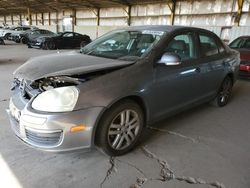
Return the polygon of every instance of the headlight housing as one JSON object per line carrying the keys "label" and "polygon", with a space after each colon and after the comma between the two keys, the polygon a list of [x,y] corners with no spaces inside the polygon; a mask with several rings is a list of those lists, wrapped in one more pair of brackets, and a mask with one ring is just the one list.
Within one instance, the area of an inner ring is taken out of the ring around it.
{"label": "headlight housing", "polygon": [[69,86],[65,87],[62,87],[48,90],[40,94],[36,97],[32,103],[32,107],[36,110],[47,112],[65,112],[72,111],[74,108],[78,99],[79,94],[79,90],[74,86]]}

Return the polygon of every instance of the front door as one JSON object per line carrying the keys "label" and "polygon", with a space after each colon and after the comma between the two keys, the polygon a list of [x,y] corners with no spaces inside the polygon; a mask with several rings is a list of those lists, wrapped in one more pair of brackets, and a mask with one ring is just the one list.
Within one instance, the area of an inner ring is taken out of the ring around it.
{"label": "front door", "polygon": [[62,36],[62,41],[61,39],[62,42],[61,43],[62,47],[67,48],[72,48],[74,46],[73,42],[74,44],[73,38],[74,40],[74,34],[70,32],[66,32],[68,33],[64,33]]}
{"label": "front door", "polygon": [[164,64],[156,64],[154,72],[154,83],[153,96],[154,100],[151,101],[151,106],[154,113],[153,118],[159,118],[167,114],[175,111],[185,107],[189,104],[198,101],[200,96],[202,95],[200,88],[201,84],[200,66],[197,53],[197,44],[196,35],[192,32],[187,31],[176,35],[169,41],[165,48],[164,53],[169,52],[174,53],[180,57],[181,61],[181,65],[168,66]]}

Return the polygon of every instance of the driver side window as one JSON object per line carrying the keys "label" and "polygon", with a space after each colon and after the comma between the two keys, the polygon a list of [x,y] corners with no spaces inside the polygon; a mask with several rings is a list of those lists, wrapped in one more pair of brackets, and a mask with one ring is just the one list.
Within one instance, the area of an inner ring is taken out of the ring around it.
{"label": "driver side window", "polygon": [[173,53],[179,56],[182,61],[188,60],[196,58],[195,50],[194,45],[194,34],[190,32],[189,33],[177,35],[170,41],[164,51],[165,53],[168,52]]}
{"label": "driver side window", "polygon": [[66,33],[62,36],[66,38],[67,37],[73,37],[73,33]]}

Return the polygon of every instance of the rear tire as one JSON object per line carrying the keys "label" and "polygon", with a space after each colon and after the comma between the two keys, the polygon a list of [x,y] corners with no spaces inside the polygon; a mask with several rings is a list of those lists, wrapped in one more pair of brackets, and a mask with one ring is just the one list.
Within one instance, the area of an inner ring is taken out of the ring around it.
{"label": "rear tire", "polygon": [[140,136],[142,132],[144,124],[144,115],[142,110],[140,106],[134,102],[130,100],[125,100],[118,103],[113,106],[105,113],[101,119],[97,129],[96,140],[96,145],[106,154],[112,156],[117,156],[122,155],[128,152],[133,149],[138,142]]}
{"label": "rear tire", "polygon": [[212,102],[213,105],[218,107],[222,107],[226,105],[229,101],[232,93],[233,82],[231,78],[228,75],[223,81],[218,92],[216,97]]}

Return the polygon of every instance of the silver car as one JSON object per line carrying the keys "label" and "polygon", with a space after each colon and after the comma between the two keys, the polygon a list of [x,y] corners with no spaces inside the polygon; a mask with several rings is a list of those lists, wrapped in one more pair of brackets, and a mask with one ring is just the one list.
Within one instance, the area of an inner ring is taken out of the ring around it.
{"label": "silver car", "polygon": [[12,127],[16,135],[23,141],[33,147],[48,151],[64,151],[87,148],[96,146],[109,155],[121,155],[131,150],[137,144],[144,127],[166,117],[200,104],[211,101],[217,106],[223,106],[228,103],[234,83],[238,74],[240,58],[239,53],[229,48],[213,33],[202,29],[176,26],[142,26],[140,27],[130,27],[111,32],[97,39],[83,48],[78,52],[70,52],[37,57],[29,60],[15,71],[11,97],[8,111]]}

